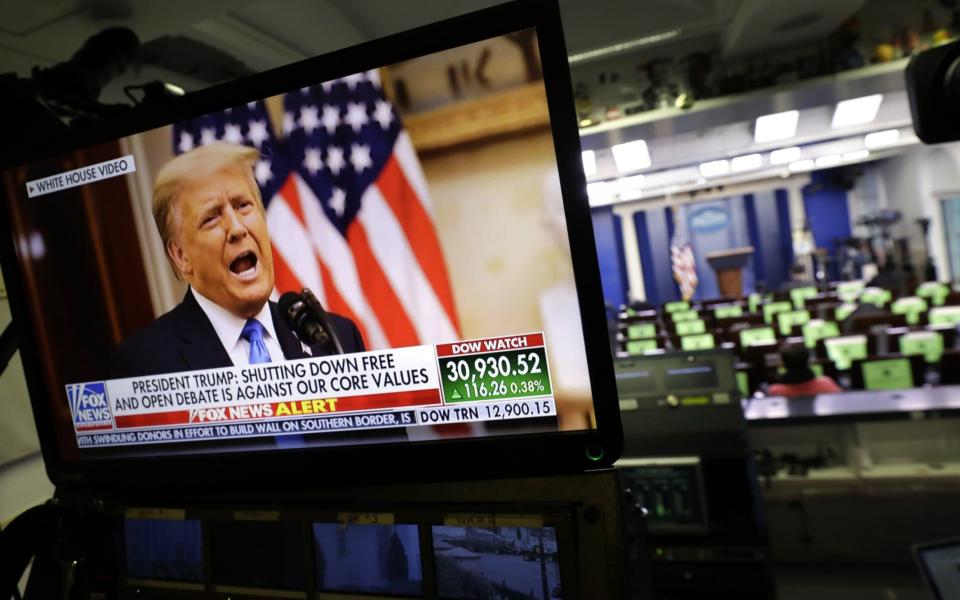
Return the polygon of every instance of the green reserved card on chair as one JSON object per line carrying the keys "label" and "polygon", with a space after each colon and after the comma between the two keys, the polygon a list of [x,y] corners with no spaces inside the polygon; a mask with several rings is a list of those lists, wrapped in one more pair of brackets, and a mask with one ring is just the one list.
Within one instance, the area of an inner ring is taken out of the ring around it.
{"label": "green reserved card on chair", "polygon": [[682,350],[686,351],[714,349],[715,345],[715,341],[713,335],[708,333],[703,334],[684,336],[680,338]]}
{"label": "green reserved card on chair", "polygon": [[675,323],[675,330],[677,335],[681,336],[697,334],[702,334],[706,332],[705,321],[697,320],[680,321]]}
{"label": "green reserved card on chair", "polygon": [[646,340],[636,340],[628,341],[626,345],[627,352],[632,356],[642,355],[650,351],[658,349],[657,341],[653,339],[648,339]]}
{"label": "green reserved card on chair", "polygon": [[627,337],[632,340],[639,339],[647,339],[656,337],[656,323],[639,323],[635,324],[629,325],[627,329]]}
{"label": "green reserved card on chair", "polygon": [[685,311],[689,309],[690,305],[688,301],[672,301],[664,304],[664,311],[669,314],[680,311]]}

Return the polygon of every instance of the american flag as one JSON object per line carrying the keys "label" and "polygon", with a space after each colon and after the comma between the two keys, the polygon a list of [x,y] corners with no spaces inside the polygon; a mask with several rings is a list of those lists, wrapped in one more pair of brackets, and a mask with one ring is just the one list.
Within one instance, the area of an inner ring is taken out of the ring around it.
{"label": "american flag", "polygon": [[698,283],[698,279],[696,271],[696,264],[689,238],[686,216],[686,212],[675,206],[673,210],[675,228],[670,244],[671,252],[671,260],[673,275],[679,286],[683,300],[688,300],[692,297]]}
{"label": "american flag", "polygon": [[352,319],[360,328],[368,348],[376,349],[459,340],[459,325],[443,255],[434,226],[433,212],[426,182],[411,141],[391,103],[385,98],[377,71],[367,71],[288,93],[283,96],[283,138],[274,133],[263,102],[251,103],[174,125],[174,151],[183,153],[194,146],[222,139],[253,146],[262,153],[254,172],[262,191],[273,250],[276,292],[280,293],[310,287],[328,310]]}

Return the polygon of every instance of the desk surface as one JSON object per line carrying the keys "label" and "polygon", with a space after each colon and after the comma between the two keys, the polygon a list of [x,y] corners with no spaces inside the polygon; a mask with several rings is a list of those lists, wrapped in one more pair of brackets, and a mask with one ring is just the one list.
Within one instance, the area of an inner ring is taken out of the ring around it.
{"label": "desk surface", "polygon": [[907,418],[914,414],[935,411],[960,411],[960,386],[942,386],[892,391],[856,391],[833,394],[823,394],[813,397],[772,397],[745,399],[743,403],[746,419],[752,423],[772,423],[803,419],[821,419],[833,417],[843,419],[874,416],[880,418],[894,417]]}

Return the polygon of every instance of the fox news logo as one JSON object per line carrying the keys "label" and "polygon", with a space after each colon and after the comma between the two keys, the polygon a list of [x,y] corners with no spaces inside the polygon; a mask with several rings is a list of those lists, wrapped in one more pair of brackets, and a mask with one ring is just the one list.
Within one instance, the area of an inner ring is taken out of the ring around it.
{"label": "fox news logo", "polygon": [[78,431],[94,429],[102,429],[113,428],[113,421],[104,382],[93,382],[81,384],[71,384],[66,386],[68,399],[75,427]]}

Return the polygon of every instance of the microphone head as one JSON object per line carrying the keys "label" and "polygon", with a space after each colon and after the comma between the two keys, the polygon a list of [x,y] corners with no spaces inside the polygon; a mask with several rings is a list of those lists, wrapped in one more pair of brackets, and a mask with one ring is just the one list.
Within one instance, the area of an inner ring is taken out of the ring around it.
{"label": "microphone head", "polygon": [[304,299],[302,295],[295,292],[286,292],[278,299],[278,307],[283,315],[289,317],[293,317],[295,313],[300,310],[297,304],[304,304]]}

